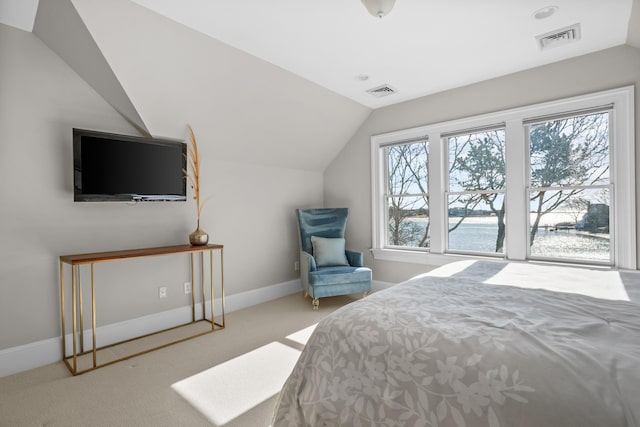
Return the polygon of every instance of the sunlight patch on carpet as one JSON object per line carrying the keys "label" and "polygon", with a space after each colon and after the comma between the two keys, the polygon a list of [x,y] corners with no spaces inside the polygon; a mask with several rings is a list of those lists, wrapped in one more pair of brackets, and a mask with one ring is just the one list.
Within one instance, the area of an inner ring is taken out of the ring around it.
{"label": "sunlight patch on carpet", "polygon": [[285,338],[298,343],[304,345],[305,345],[318,324],[317,323],[306,328],[289,335]]}
{"label": "sunlight patch on carpet", "polygon": [[213,423],[220,426],[225,424],[279,393],[299,357],[301,352],[278,342],[274,342],[173,384],[172,388]]}

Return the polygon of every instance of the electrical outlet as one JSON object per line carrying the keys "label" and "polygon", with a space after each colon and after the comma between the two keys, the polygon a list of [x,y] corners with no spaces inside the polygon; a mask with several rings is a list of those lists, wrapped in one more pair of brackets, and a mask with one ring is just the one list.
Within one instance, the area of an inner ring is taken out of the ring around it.
{"label": "electrical outlet", "polygon": [[183,286],[184,288],[184,294],[190,294],[192,291],[192,286],[191,282],[185,282]]}
{"label": "electrical outlet", "polygon": [[167,287],[159,287],[158,290],[158,294],[159,298],[166,298],[167,296]]}
{"label": "electrical outlet", "polygon": [[299,261],[295,261],[294,264],[294,271],[299,271]]}

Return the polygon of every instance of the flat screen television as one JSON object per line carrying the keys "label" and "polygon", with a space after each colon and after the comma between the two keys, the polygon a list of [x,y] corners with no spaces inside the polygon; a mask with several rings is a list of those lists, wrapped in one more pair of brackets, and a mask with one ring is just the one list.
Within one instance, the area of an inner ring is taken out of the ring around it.
{"label": "flat screen television", "polygon": [[74,202],[131,201],[186,201],[186,184],[185,173],[187,165],[187,146],[181,141],[165,139],[153,139],[73,128],[74,181]]}

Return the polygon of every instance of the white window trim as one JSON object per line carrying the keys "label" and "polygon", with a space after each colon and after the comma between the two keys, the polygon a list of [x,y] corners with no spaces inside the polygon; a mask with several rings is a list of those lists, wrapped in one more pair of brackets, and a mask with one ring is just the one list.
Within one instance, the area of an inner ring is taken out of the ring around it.
{"label": "white window trim", "polygon": [[[614,267],[636,270],[635,152],[634,115],[634,86],[628,86],[586,95],[568,98],[461,119],[371,136],[372,222],[372,252],[374,259],[422,264],[439,265],[460,259],[475,259],[480,257],[445,254],[446,240],[445,222],[446,165],[446,152],[441,135],[472,128],[479,128],[501,122],[505,123],[506,135],[507,177],[506,198],[509,202],[506,215],[507,237],[505,252],[507,260],[527,261],[527,240],[528,204],[526,188],[528,170],[524,165],[527,151],[523,121],[534,117],[564,113],[614,103],[610,127],[611,135],[611,183],[615,187],[614,229],[616,246],[614,256]],[[384,145],[419,138],[429,138],[429,162],[431,246],[428,252],[385,248],[384,235],[385,226],[382,203],[385,185],[384,180],[384,160],[380,154]]]}

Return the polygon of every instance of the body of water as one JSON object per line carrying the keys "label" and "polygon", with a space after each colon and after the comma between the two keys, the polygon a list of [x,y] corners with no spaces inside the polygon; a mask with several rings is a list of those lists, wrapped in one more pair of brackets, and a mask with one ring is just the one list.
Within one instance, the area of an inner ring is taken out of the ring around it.
{"label": "body of water", "polygon": [[[573,230],[560,230],[554,231],[550,229],[538,228],[531,250],[531,256],[542,257],[580,259],[606,262],[610,260],[610,243],[608,235],[593,235]],[[496,239],[498,230],[496,218],[466,218],[457,229],[449,233],[449,249],[462,251],[495,253]],[[416,219],[414,222],[424,227],[426,223],[425,219]],[[458,218],[450,218],[450,227],[457,223]]]}

